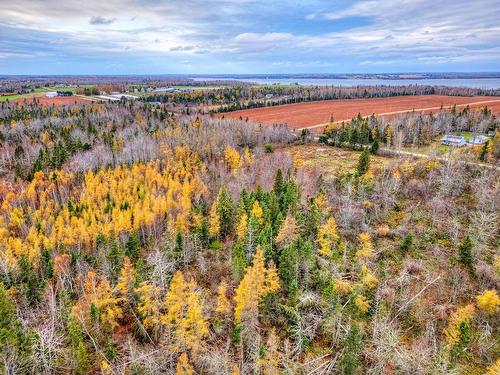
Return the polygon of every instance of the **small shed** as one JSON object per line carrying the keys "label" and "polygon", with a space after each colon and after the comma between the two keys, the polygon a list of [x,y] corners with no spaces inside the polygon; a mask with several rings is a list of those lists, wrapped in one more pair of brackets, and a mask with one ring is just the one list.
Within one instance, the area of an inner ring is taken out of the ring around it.
{"label": "small shed", "polygon": [[461,147],[466,145],[466,140],[463,136],[449,135],[445,135],[441,140],[441,144],[452,146],[454,146]]}

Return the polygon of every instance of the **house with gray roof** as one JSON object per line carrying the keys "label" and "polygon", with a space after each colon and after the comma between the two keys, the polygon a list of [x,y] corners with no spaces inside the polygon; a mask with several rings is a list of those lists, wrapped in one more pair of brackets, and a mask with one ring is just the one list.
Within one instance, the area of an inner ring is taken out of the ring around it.
{"label": "house with gray roof", "polygon": [[459,147],[466,146],[467,143],[465,138],[463,136],[451,135],[445,135],[441,140],[441,144],[446,145]]}

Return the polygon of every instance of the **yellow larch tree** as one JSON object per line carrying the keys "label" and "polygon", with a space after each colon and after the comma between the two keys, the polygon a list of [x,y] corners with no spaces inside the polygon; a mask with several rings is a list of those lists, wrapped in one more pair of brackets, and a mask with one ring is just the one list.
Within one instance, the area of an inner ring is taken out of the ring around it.
{"label": "yellow larch tree", "polygon": [[203,312],[201,303],[200,292],[196,290],[196,284],[191,280],[189,287],[189,294],[187,302],[187,309],[186,314],[182,323],[183,333],[186,343],[187,348],[195,352],[202,349],[202,341],[209,333],[207,320]]}
{"label": "yellow larch tree", "polygon": [[161,315],[160,310],[161,306],[159,298],[160,289],[156,287],[147,282],[142,282],[135,290],[138,296],[138,305],[137,309],[142,319],[142,322],[145,328],[155,330],[160,323],[160,319]]}
{"label": "yellow larch tree", "polygon": [[255,215],[260,226],[263,222],[263,211],[260,205],[258,200],[255,200],[252,207],[251,214]]}
{"label": "yellow larch tree", "polygon": [[246,268],[244,276],[236,290],[234,299],[236,304],[235,309],[235,319],[236,323],[241,323],[245,318],[245,313],[258,315],[258,306],[262,299],[269,294],[278,291],[280,288],[279,279],[276,268],[273,264],[266,268],[264,264],[264,254],[261,246],[259,245],[256,250],[252,265]]}
{"label": "yellow larch tree", "polygon": [[344,296],[350,294],[353,290],[353,286],[349,281],[338,278],[334,278],[333,281],[333,286],[336,292]]}
{"label": "yellow larch tree", "polygon": [[248,147],[245,147],[244,151],[243,160],[244,158],[244,163],[246,166],[250,166],[253,164],[254,160],[254,156]]}
{"label": "yellow larch tree", "polygon": [[217,302],[216,309],[215,311],[219,314],[226,316],[227,314],[228,316],[231,311],[231,307],[229,299],[227,297],[227,290],[228,286],[226,281],[224,280],[223,279],[219,285],[217,292]]}
{"label": "yellow larch tree", "polygon": [[356,260],[365,259],[369,259],[374,257],[373,248],[370,234],[366,232],[362,232],[358,237],[361,243],[361,248],[356,252],[355,257]]}
{"label": "yellow larch tree", "polygon": [[462,324],[469,324],[475,313],[475,308],[473,304],[469,304],[465,306],[457,309],[451,316],[449,320],[448,325],[443,331],[445,336],[446,341],[449,348],[451,348],[459,343],[461,339],[461,328]]}
{"label": "yellow larch tree", "polygon": [[490,289],[492,290],[487,290],[481,294],[476,297],[476,303],[479,310],[485,312],[490,315],[492,315],[498,312],[500,308],[500,298],[495,289]]}
{"label": "yellow larch tree", "polygon": [[220,230],[220,218],[217,212],[217,207],[216,202],[215,200],[211,207],[210,211],[209,220],[209,232],[210,236],[215,237],[219,236]]}
{"label": "yellow larch tree", "polygon": [[387,129],[386,127],[386,132],[385,139],[388,146],[391,146],[393,142],[393,129],[391,125],[388,125]]}
{"label": "yellow larch tree", "polygon": [[161,318],[162,323],[165,325],[177,325],[181,323],[183,318],[188,293],[187,288],[188,286],[181,271],[177,271],[170,282],[169,290],[164,299],[164,305],[166,312]]}
{"label": "yellow larch tree", "polygon": [[129,258],[125,256],[123,266],[121,270],[117,285],[117,289],[119,292],[120,296],[126,299],[130,298],[134,290],[135,278],[135,270]]}
{"label": "yellow larch tree", "polygon": [[371,272],[365,264],[361,264],[361,282],[366,288],[371,289],[372,289],[377,286],[378,282],[378,280]]}
{"label": "yellow larch tree", "polygon": [[265,350],[263,358],[259,358],[257,364],[260,368],[263,374],[268,375],[279,375],[280,371],[279,366],[280,362],[279,343],[279,339],[273,327],[269,332],[268,338],[265,346]]}
{"label": "yellow larch tree", "polygon": [[179,357],[177,362],[176,367],[175,375],[193,375],[194,373],[193,369],[189,361],[188,357],[186,353],[182,353]]}
{"label": "yellow larch tree", "polygon": [[332,256],[334,251],[338,245],[339,237],[335,220],[333,217],[329,217],[325,224],[320,226],[318,230],[317,238],[317,242],[319,246],[318,252],[322,255],[328,257]]}
{"label": "yellow larch tree", "polygon": [[247,232],[248,224],[248,215],[244,212],[241,216],[236,229],[236,233],[239,240],[240,240],[244,239]]}
{"label": "yellow larch tree", "polygon": [[194,281],[187,283],[181,271],[177,271],[171,281],[169,290],[164,299],[164,307],[166,312],[161,318],[161,323],[173,330],[176,338],[177,350],[182,347],[196,351],[201,349],[203,339],[208,333],[208,324],[202,309],[200,294]]}
{"label": "yellow larch tree", "polygon": [[360,294],[357,294],[354,300],[355,305],[361,313],[367,313],[370,307],[370,303],[369,302],[364,295]]}
{"label": "yellow larch tree", "polygon": [[231,147],[230,145],[227,145],[224,152],[224,159],[230,170],[232,170],[235,175],[237,175],[239,169],[241,164],[241,158],[239,152]]}
{"label": "yellow larch tree", "polygon": [[500,374],[500,358],[499,357],[494,363],[487,367],[485,375],[496,375]]}
{"label": "yellow larch tree", "polygon": [[275,240],[278,246],[288,246],[294,242],[297,239],[298,229],[297,223],[294,217],[289,213],[288,213],[285,219],[281,225]]}
{"label": "yellow larch tree", "polygon": [[104,327],[108,329],[113,329],[118,326],[118,320],[124,315],[119,305],[121,299],[114,296],[112,288],[106,278],[97,276],[95,272],[91,270],[87,274],[82,280],[83,286],[83,294],[72,309],[72,315],[82,324],[89,324],[91,307],[95,306],[99,314],[99,318]]}

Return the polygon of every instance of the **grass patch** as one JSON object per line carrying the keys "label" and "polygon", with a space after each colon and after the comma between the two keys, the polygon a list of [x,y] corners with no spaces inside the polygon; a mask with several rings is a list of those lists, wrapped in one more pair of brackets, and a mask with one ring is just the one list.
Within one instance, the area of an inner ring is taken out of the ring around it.
{"label": "grass patch", "polygon": [[[284,149],[291,154],[297,166],[312,170],[313,169],[318,169],[325,179],[329,179],[349,172],[355,171],[357,166],[359,157],[361,153],[360,151],[354,151],[328,146],[319,145],[304,145],[294,146]],[[380,168],[390,160],[390,158],[372,155],[370,157],[370,172]]]}

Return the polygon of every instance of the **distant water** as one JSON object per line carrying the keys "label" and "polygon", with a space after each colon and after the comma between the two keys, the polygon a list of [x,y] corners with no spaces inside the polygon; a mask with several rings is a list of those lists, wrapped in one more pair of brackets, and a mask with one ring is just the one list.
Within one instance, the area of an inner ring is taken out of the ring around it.
{"label": "distant water", "polygon": [[[273,85],[271,84],[292,85],[297,84],[306,86],[342,86],[346,87],[355,86],[371,86],[384,85],[395,86],[418,85],[444,86],[453,87],[464,87],[486,89],[500,89],[500,78],[468,78],[456,79],[452,78],[448,79],[361,79],[328,79],[324,78],[312,79],[288,78],[228,78],[226,80],[246,82],[252,82],[260,84]],[[205,77],[197,77],[193,80],[200,81],[225,80],[220,78]]]}

